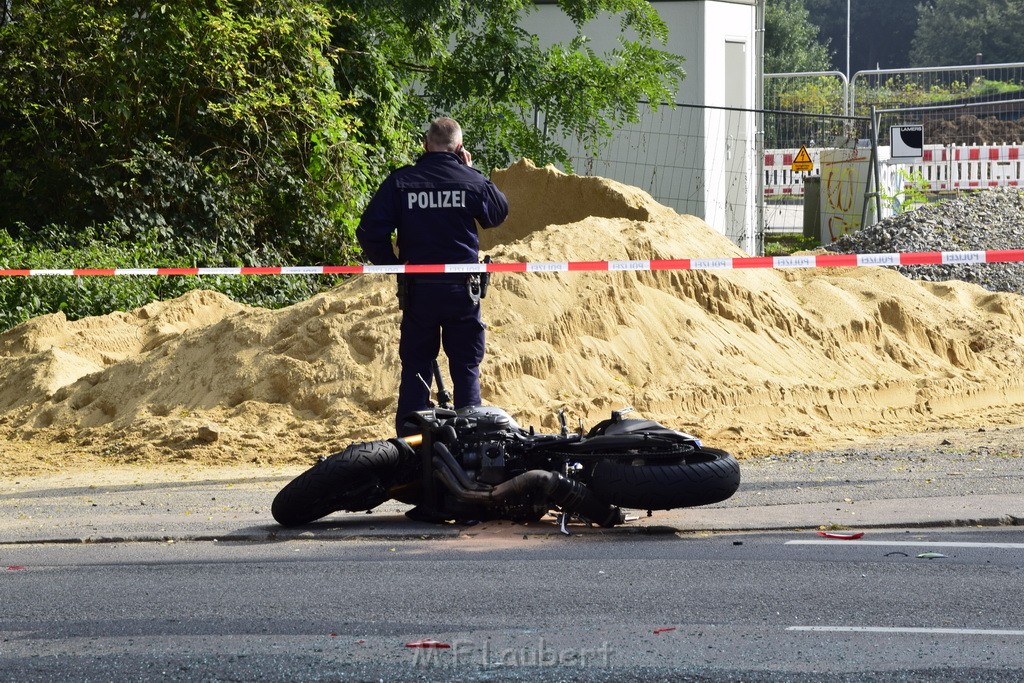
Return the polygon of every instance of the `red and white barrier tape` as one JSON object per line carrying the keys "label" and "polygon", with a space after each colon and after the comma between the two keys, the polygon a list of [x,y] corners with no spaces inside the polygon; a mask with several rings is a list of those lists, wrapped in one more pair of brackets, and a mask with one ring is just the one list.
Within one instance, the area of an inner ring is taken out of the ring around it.
{"label": "red and white barrier tape", "polygon": [[832,254],[761,257],[696,258],[637,260],[541,262],[493,262],[485,264],[436,264],[377,266],[370,265],[334,266],[220,267],[170,268],[0,269],[0,277],[61,276],[224,276],[247,275],[295,275],[471,273],[482,272],[548,272],[767,269],[947,264],[977,264],[1007,262],[1024,262],[1024,249],[1009,250],[921,252],[866,254]]}

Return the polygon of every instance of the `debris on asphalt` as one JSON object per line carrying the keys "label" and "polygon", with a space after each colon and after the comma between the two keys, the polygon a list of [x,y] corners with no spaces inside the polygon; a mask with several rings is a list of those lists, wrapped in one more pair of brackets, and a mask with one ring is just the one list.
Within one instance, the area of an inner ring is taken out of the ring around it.
{"label": "debris on asphalt", "polygon": [[451,644],[429,639],[417,641],[404,644],[406,648],[421,648],[444,649],[451,649]]}
{"label": "debris on asphalt", "polygon": [[945,555],[937,552],[925,552],[917,555],[916,557],[920,559],[930,559],[945,558]]}
{"label": "debris on asphalt", "polygon": [[848,533],[839,533],[835,532],[817,531],[818,535],[826,538],[844,540],[854,540],[864,537],[864,532]]}

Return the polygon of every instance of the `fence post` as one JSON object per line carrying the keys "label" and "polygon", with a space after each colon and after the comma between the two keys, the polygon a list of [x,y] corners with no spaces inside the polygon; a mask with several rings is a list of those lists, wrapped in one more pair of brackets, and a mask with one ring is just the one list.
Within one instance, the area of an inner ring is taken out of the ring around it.
{"label": "fence post", "polygon": [[[861,230],[867,225],[868,198],[874,197],[876,206],[876,219],[880,219],[882,214],[880,190],[880,164],[878,152],[878,117],[875,106],[871,105],[871,125],[870,132],[871,152],[865,190],[865,200],[863,204],[860,225]],[[870,190],[874,179],[874,191]]]}

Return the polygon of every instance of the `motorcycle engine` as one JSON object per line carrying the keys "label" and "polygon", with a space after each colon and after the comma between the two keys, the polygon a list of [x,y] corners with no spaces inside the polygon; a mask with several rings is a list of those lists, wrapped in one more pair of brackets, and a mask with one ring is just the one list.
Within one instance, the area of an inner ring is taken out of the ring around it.
{"label": "motorcycle engine", "polygon": [[492,406],[474,406],[457,411],[456,425],[460,432],[471,433],[479,435],[494,434],[507,434],[513,432],[526,433],[507,412],[500,408]]}
{"label": "motorcycle engine", "polygon": [[498,484],[508,479],[510,460],[507,445],[513,442],[516,437],[526,433],[506,411],[492,406],[479,406],[460,410],[453,424],[462,446],[461,458],[463,467],[480,482],[490,484]]}

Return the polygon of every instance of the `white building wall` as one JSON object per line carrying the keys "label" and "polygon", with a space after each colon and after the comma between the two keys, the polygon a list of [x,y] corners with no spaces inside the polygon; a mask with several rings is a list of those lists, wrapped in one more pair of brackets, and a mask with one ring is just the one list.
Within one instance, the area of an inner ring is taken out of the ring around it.
{"label": "white building wall", "polygon": [[[576,172],[608,177],[643,188],[664,204],[699,217],[752,253],[755,247],[755,178],[761,169],[754,165],[754,115],[720,110],[660,108],[657,112],[645,112],[639,125],[625,127],[602,153],[600,158],[576,162]],[[755,53],[755,0],[671,0],[652,3],[669,28],[669,42],[660,48],[685,58],[686,77],[677,98],[678,103],[719,107],[754,108],[758,63]],[[555,5],[540,4],[523,22],[523,28],[539,36],[542,46],[569,40],[576,33],[572,24]],[[618,17],[605,16],[587,25],[584,29],[596,53],[610,51],[617,46],[620,29]],[[726,74],[727,59],[737,62],[736,44],[744,45],[742,74]]]}
{"label": "white building wall", "polygon": [[[760,172],[755,145],[756,118],[753,114],[727,110],[718,112],[709,110],[705,118],[705,167],[709,177],[704,220],[752,254],[756,248],[756,226],[757,186],[755,179]],[[754,6],[723,2],[706,2],[705,31],[703,102],[707,106],[737,109],[751,109],[759,106],[755,101],[755,85],[760,76],[754,41],[755,19]]]}

